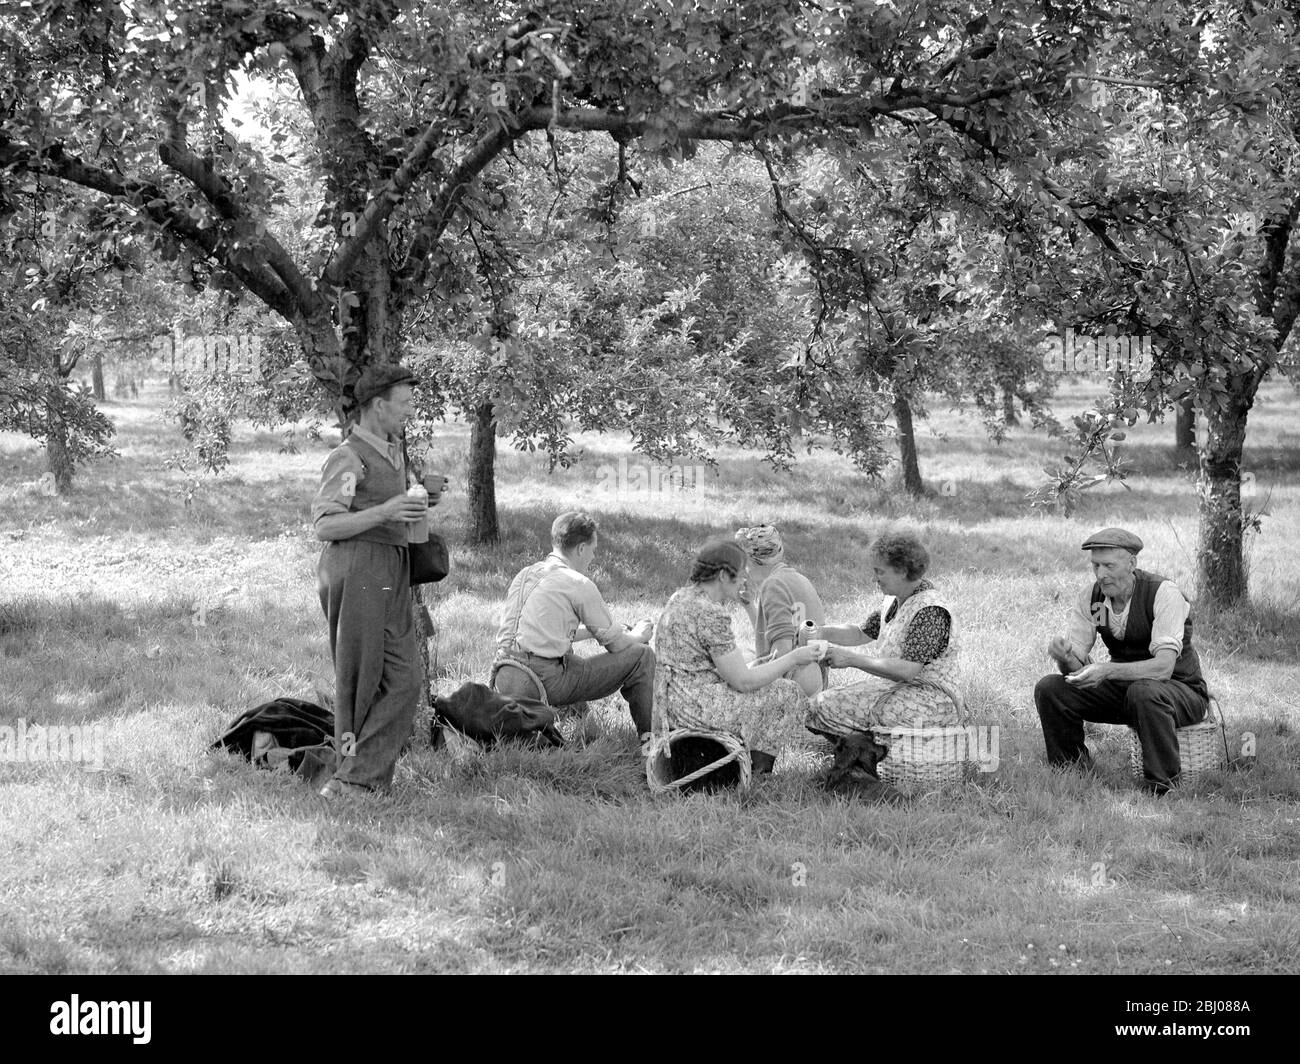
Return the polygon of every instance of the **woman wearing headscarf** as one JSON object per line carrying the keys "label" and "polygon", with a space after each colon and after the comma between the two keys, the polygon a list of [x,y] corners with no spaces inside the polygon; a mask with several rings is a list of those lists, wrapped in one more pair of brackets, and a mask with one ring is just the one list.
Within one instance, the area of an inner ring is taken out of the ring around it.
{"label": "woman wearing headscarf", "polygon": [[[812,636],[832,642],[827,660],[833,668],[853,668],[867,675],[845,687],[830,688],[814,699],[808,717],[809,729],[834,738],[891,727],[950,726],[960,724],[964,711],[957,660],[958,638],[956,619],[940,591],[925,576],[929,563],[928,551],[915,536],[906,533],[881,535],[870,547],[870,561],[884,599],[879,609],[858,625],[824,626]],[[871,653],[850,648],[874,643]]]}
{"label": "woman wearing headscarf", "polygon": [[[760,661],[780,656],[798,645],[801,625],[806,620],[819,627],[825,624],[825,611],[818,593],[807,577],[788,563],[782,538],[775,525],[761,525],[738,529],[736,539],[749,557],[749,594],[744,601],[754,627],[756,652]],[[807,696],[815,695],[824,688],[829,674],[825,665],[814,664],[794,671],[791,675]]]}
{"label": "woman wearing headscarf", "polygon": [[694,560],[689,583],[672,595],[656,627],[655,715],[670,727],[725,731],[739,735],[750,749],[774,750],[802,734],[808,700],[795,682],[784,678],[787,671],[816,661],[816,650],[806,646],[793,649],[768,662],[747,664],[738,648],[727,607],[738,601],[747,577],[747,555],[733,540],[717,539],[705,544]]}

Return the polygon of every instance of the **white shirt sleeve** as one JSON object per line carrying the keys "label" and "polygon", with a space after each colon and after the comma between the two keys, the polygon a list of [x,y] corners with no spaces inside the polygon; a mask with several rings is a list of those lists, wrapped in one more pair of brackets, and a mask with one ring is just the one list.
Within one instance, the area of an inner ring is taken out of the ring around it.
{"label": "white shirt sleeve", "polygon": [[1184,626],[1190,612],[1190,606],[1177,584],[1167,579],[1158,588],[1153,605],[1153,617],[1149,650],[1153,657],[1160,649],[1171,649],[1177,656],[1182,651]]}
{"label": "white shirt sleeve", "polygon": [[1088,585],[1079,593],[1067,619],[1066,638],[1074,654],[1085,664],[1090,662],[1090,655],[1096,640],[1096,628],[1090,611],[1091,585]]}

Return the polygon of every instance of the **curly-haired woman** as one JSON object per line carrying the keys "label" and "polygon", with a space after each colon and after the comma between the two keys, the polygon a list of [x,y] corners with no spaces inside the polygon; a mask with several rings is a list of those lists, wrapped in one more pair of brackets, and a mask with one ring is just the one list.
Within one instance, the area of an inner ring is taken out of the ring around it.
{"label": "curly-haired woman", "polygon": [[[868,676],[844,687],[829,688],[814,699],[808,715],[808,728],[834,738],[889,727],[950,726],[960,724],[964,712],[957,661],[958,639],[956,619],[939,590],[925,577],[930,554],[913,534],[883,534],[871,545],[869,556],[879,588],[886,596],[880,608],[859,625],[824,626],[811,636],[832,642],[828,658],[832,668],[854,668]],[[849,649],[874,642],[873,653]]]}

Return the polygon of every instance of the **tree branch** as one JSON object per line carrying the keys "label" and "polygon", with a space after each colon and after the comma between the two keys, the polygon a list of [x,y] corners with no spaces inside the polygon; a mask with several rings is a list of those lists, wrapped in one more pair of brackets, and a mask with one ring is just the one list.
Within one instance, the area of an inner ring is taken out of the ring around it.
{"label": "tree branch", "polygon": [[39,152],[0,133],[0,168],[14,165],[96,191],[127,203],[165,231],[170,230],[236,275],[254,294],[288,321],[294,321],[299,309],[292,294],[270,269],[235,263],[230,260],[217,230],[196,225],[185,210],[169,200],[165,191],[152,183],[123,177],[112,172],[89,166],[80,159],[66,154],[61,145],[53,145]]}
{"label": "tree branch", "polygon": [[[196,156],[180,139],[181,127],[173,127],[172,138],[160,142],[158,149],[160,160],[173,171],[190,181],[213,206],[224,220],[251,222],[250,214],[225,179],[216,173],[213,167]],[[280,243],[269,231],[264,229],[255,246],[264,253],[268,264],[297,302],[304,313],[310,315],[323,302]]]}
{"label": "tree branch", "polygon": [[[488,131],[439,185],[399,272],[403,282],[409,282],[417,278],[427,257],[445,229],[460,198],[476,176],[520,134],[498,125]],[[395,203],[388,203],[384,216],[390,213]]]}
{"label": "tree branch", "polygon": [[[384,187],[374,195],[357,221],[354,234],[339,246],[324,271],[324,278],[328,284],[338,285],[342,283],[363,253],[366,246],[375,236],[414,182],[425,172],[445,132],[439,119],[433,119]],[[500,139],[500,143],[473,171],[466,180],[478,173],[509,142],[509,138],[501,139],[499,128],[484,139],[493,142]],[[481,141],[470,153],[471,159],[484,146]],[[453,178],[461,171],[463,165],[453,172]]]}

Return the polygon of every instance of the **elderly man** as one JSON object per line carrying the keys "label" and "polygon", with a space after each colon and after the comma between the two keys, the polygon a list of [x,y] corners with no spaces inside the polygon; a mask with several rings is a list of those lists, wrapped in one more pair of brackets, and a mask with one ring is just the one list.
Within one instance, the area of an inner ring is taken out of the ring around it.
{"label": "elderly man", "polygon": [[326,541],[317,567],[319,598],[327,619],[336,677],[334,713],[339,768],[320,793],[327,798],[358,796],[389,786],[401,747],[410,734],[418,703],[420,678],[410,596],[408,542],[415,539],[415,523],[427,520],[427,500],[407,495],[407,476],[401,443],[405,422],[410,414],[414,376],[398,364],[378,364],[365,369],[354,390],[360,418],[345,440],[328,455],[311,511],[317,538]]}
{"label": "elderly man", "polygon": [[[654,629],[648,619],[629,629],[613,621],[597,587],[588,574],[598,547],[598,527],[587,513],[572,511],[557,516],[551,530],[553,552],[543,561],[525,568],[512,580],[501,615],[496,647],[498,658],[512,658],[526,664],[542,682],[549,704],[563,706],[607,696],[618,689],[626,700],[639,737],[644,739],[651,731],[655,657],[649,643]],[[535,696],[535,691],[517,670],[506,668],[498,672],[497,687],[505,695]],[[583,658],[572,655],[572,642],[595,638],[608,653]]]}
{"label": "elderly man", "polygon": [[[1208,693],[1193,644],[1190,605],[1174,582],[1137,568],[1137,556],[1144,544],[1133,532],[1108,527],[1091,536],[1082,546],[1090,553],[1095,582],[1080,593],[1069,616],[1066,635],[1053,638],[1047,650],[1060,672],[1040,679],[1034,693],[1050,765],[1092,765],[1084,740],[1083,721],[1127,725],[1136,730],[1142,748],[1147,790],[1160,796],[1178,783],[1180,764],[1176,729],[1202,721],[1208,709]],[[1098,635],[1109,651],[1111,662],[1092,664],[1090,654]]]}
{"label": "elderly man", "polygon": [[[738,529],[734,537],[750,559],[748,588],[742,599],[755,630],[755,649],[759,660],[771,660],[786,654],[798,644],[801,626],[806,619],[820,628],[825,622],[825,610],[817,592],[807,577],[787,562],[782,537],[773,525],[761,525]],[[798,683],[805,695],[812,696],[825,689],[829,668],[824,664],[812,664],[792,670],[788,675]]]}

